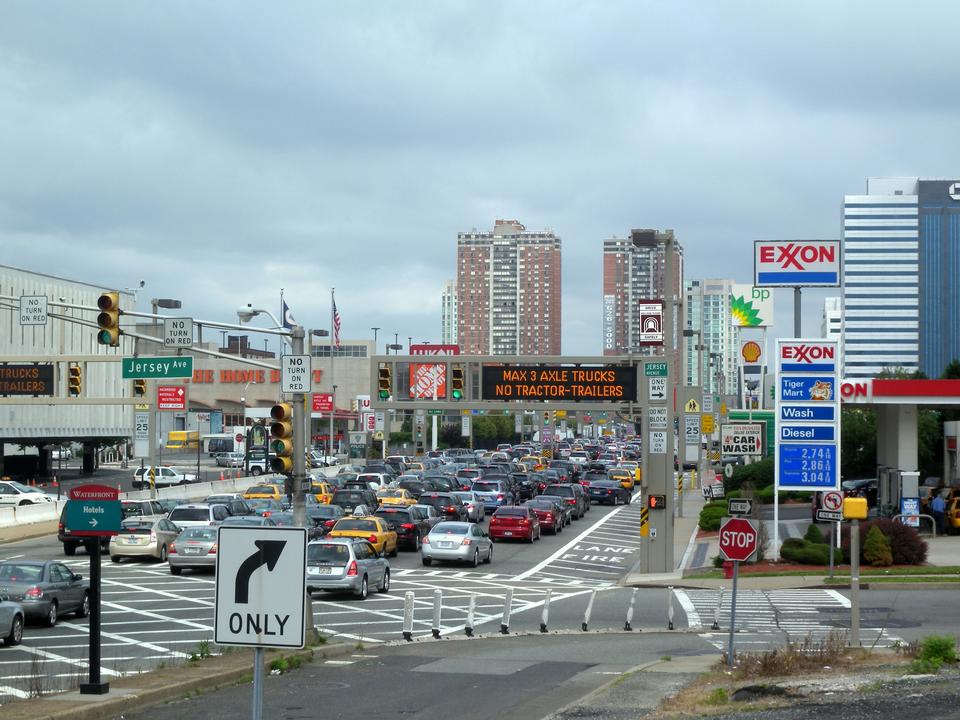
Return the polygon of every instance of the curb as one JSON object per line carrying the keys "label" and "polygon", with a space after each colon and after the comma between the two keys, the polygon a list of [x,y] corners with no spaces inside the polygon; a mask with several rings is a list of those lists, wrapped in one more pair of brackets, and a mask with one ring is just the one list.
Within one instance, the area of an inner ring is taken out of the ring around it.
{"label": "curb", "polygon": [[566,712],[580,706],[587,704],[593,699],[601,695],[622,681],[623,677],[637,673],[664,662],[661,660],[655,660],[632,667],[608,681],[592,691],[578,699],[572,701],[544,717],[543,720],[551,720],[561,716]]}
{"label": "curb", "polygon": [[[227,660],[231,666],[226,668],[203,667],[202,661],[195,669],[200,677],[177,680],[184,672],[183,665],[169,668],[169,682],[158,687],[138,689],[136,684],[145,676],[153,676],[153,682],[159,681],[159,670],[139,676],[130,676],[111,681],[111,689],[121,690],[129,689],[129,694],[106,696],[99,700],[87,695],[82,700],[76,690],[49,696],[17,701],[2,706],[4,720],[108,720],[121,716],[126,712],[139,711],[152,706],[201,692],[206,692],[241,683],[253,673],[253,652],[247,651],[236,655],[237,660],[243,658],[248,661],[243,665],[235,664],[232,657]],[[270,663],[277,659],[300,657],[308,662],[346,654],[353,651],[353,646],[345,643],[337,643],[328,647],[323,645],[285,653],[267,650],[264,660],[265,673],[270,673]],[[68,695],[77,695],[74,700]],[[230,656],[220,656],[218,660]]]}

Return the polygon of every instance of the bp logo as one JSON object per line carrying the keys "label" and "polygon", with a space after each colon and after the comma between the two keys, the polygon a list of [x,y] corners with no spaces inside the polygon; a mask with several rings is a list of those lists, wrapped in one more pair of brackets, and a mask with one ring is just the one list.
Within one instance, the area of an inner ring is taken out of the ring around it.
{"label": "bp logo", "polygon": [[759,361],[762,353],[760,345],[754,341],[748,341],[743,344],[741,350],[741,355],[746,363],[755,363]]}

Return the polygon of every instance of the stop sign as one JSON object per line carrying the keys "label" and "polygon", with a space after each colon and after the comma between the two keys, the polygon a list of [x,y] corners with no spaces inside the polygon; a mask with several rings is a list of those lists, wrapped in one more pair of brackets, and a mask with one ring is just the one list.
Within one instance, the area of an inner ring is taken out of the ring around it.
{"label": "stop sign", "polygon": [[726,560],[739,561],[746,561],[752,558],[758,549],[759,541],[759,534],[753,522],[745,518],[734,518],[726,518],[720,528],[719,549],[721,554]]}

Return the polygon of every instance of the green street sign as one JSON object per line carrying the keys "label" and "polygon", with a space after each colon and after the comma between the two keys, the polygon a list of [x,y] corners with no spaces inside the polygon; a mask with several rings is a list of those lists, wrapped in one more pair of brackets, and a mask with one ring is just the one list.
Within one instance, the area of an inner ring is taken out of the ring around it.
{"label": "green street sign", "polygon": [[117,501],[77,500],[69,500],[66,505],[65,525],[71,532],[104,535],[118,534],[121,528],[122,514],[121,503]]}
{"label": "green street sign", "polygon": [[190,378],[193,374],[193,356],[171,356],[169,357],[148,357],[122,358],[122,378],[127,379],[151,379]]}
{"label": "green street sign", "polygon": [[439,409],[429,409],[426,411],[427,415],[436,416],[442,415],[443,411]]}
{"label": "green street sign", "polygon": [[668,373],[667,363],[663,362],[656,363],[644,363],[644,375],[647,377],[667,377]]}

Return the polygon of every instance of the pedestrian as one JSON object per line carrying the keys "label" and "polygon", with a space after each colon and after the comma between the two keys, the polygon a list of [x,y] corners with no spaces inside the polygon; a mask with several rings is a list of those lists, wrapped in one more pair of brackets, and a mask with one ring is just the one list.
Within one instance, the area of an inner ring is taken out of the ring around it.
{"label": "pedestrian", "polygon": [[931,502],[931,509],[936,527],[936,535],[945,535],[945,501],[941,494],[937,493]]}

